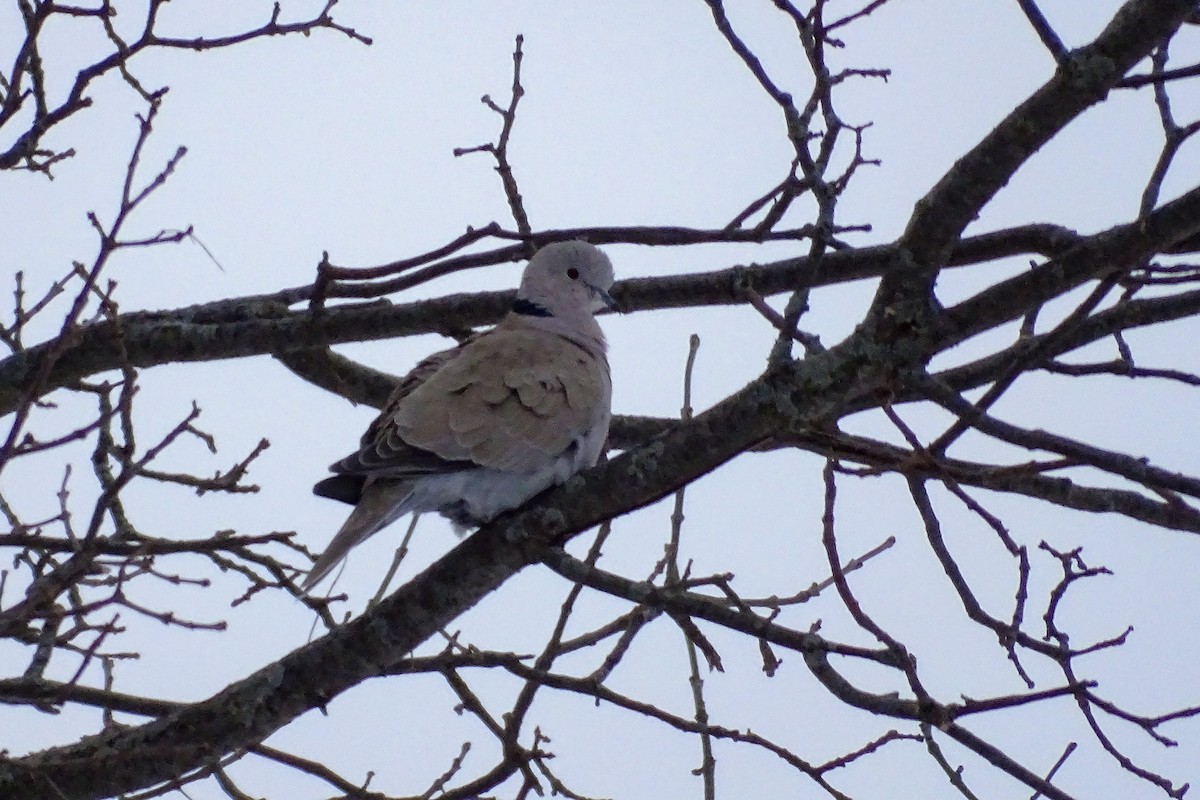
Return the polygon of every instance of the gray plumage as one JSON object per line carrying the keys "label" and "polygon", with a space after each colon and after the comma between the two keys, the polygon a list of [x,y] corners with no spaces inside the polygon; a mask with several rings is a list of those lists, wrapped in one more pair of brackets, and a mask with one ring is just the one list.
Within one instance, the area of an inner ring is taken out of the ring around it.
{"label": "gray plumage", "polygon": [[603,306],[616,307],[608,291],[614,280],[610,261],[600,250],[582,241],[548,244],[535,254],[524,271],[513,309],[494,329],[472,337],[461,345],[426,357],[400,383],[383,410],[362,437],[359,451],[330,466],[334,475],[315,485],[314,493],[356,505],[302,584],[305,591],[315,585],[355,546],[409,512],[437,512],[449,518],[459,532],[485,523],[597,462],[606,439],[611,415],[611,386],[604,335],[593,314]]}

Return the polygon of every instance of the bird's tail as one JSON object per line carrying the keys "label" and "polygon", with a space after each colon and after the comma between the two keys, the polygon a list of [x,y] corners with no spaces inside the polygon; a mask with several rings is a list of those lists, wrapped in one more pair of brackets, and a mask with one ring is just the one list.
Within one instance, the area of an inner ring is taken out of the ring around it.
{"label": "bird's tail", "polygon": [[300,586],[306,593],[331,571],[353,548],[408,512],[407,503],[411,495],[411,485],[407,483],[379,482],[370,484],[364,488],[361,499],[307,575]]}

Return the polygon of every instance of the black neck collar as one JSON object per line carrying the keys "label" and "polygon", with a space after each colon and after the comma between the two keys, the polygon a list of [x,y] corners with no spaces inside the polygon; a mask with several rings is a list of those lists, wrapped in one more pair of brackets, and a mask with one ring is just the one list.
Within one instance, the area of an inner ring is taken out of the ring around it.
{"label": "black neck collar", "polygon": [[532,301],[522,298],[517,298],[513,303],[512,308],[512,312],[523,315],[538,317],[549,317],[553,315],[545,308]]}

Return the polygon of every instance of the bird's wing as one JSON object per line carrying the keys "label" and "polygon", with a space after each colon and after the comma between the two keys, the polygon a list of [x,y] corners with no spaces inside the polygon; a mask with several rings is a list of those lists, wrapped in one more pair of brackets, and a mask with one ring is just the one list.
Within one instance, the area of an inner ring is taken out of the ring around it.
{"label": "bird's wing", "polygon": [[463,349],[482,334],[476,334],[454,347],[433,353],[414,366],[399,382],[380,412],[361,437],[359,450],[333,464],[330,468],[334,475],[319,482],[314,487],[315,494],[353,504],[358,502],[366,477],[379,472],[415,475],[451,471],[470,465],[445,460],[430,452],[408,446],[394,434],[392,420],[400,403],[431,376],[461,353]]}
{"label": "bird's wing", "polygon": [[383,420],[372,441],[359,452],[360,460],[378,474],[407,474],[439,470],[436,464],[461,466],[466,464],[513,472],[534,472],[557,458],[596,425],[608,419],[611,389],[605,359],[561,336],[542,331],[498,328],[468,344],[395,405],[389,419]]}

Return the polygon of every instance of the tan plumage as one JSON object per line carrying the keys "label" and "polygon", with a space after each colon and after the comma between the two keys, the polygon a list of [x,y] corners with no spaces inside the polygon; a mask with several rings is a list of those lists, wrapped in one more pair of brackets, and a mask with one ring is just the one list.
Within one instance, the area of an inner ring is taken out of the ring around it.
{"label": "tan plumage", "polygon": [[356,545],[409,511],[439,511],[460,528],[481,524],[595,463],[606,439],[611,412],[611,385],[602,332],[593,315],[599,306],[614,305],[607,292],[613,281],[611,264],[599,250],[584,242],[563,242],[542,247],[526,267],[513,309],[494,329],[423,360],[401,382],[386,406],[364,435],[358,452],[331,466],[335,474],[314,486],[314,492],[357,506],[303,582],[306,589],[315,584]]}
{"label": "tan plumage", "polygon": [[592,425],[609,396],[607,364],[579,346],[537,330],[517,329],[508,319],[490,335],[468,346],[412,392],[391,416],[391,428],[405,444],[432,452],[446,460],[468,460],[480,466],[514,472],[529,472],[566,449],[577,432]]}

